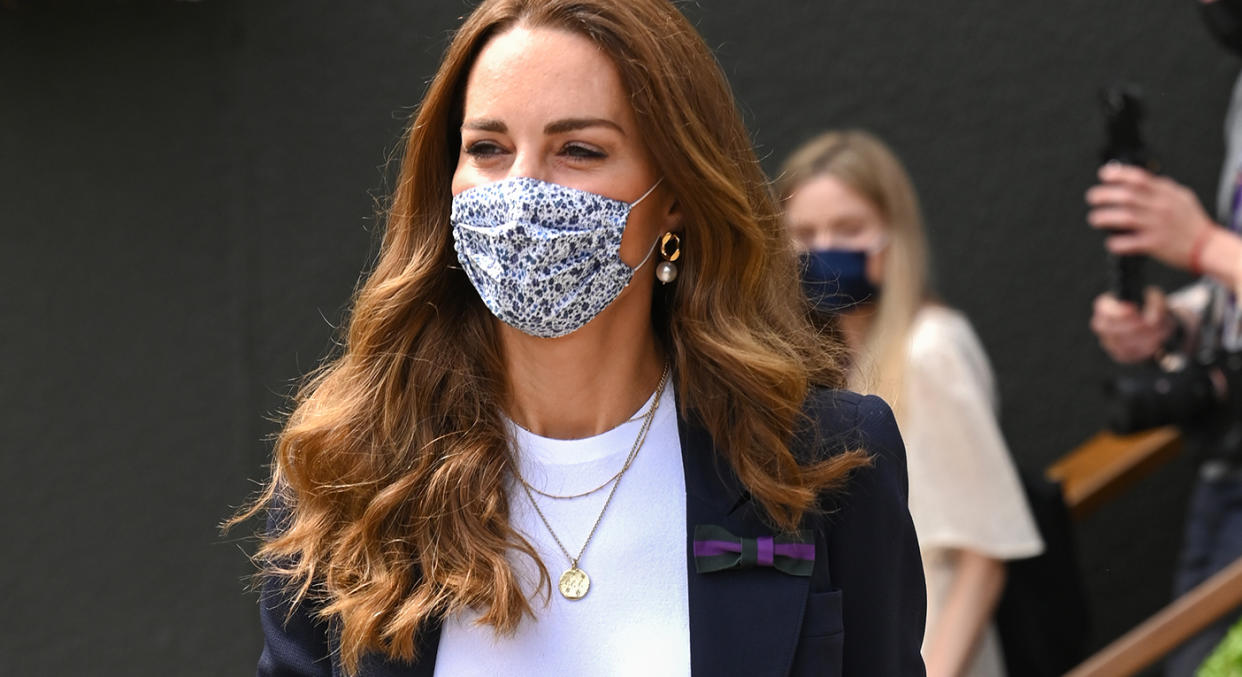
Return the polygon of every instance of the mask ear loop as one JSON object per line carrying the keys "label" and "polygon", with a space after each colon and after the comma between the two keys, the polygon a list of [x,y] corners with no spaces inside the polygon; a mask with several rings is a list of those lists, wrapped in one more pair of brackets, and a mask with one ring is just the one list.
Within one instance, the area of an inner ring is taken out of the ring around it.
{"label": "mask ear loop", "polygon": [[663,177],[661,177],[640,197],[629,205],[631,209],[636,206],[649,196],[663,181]]}
{"label": "mask ear loop", "polygon": [[[649,196],[663,181],[663,177],[661,177],[641,196],[629,205],[631,209],[636,206]],[[651,257],[659,243],[660,239],[658,236],[653,243],[647,254],[641,262],[636,266],[631,269],[636,272],[642,268]]]}
{"label": "mask ear loop", "polygon": [[636,266],[632,269],[635,273],[643,267],[651,257],[656,250],[661,239],[657,237],[644,259]]}

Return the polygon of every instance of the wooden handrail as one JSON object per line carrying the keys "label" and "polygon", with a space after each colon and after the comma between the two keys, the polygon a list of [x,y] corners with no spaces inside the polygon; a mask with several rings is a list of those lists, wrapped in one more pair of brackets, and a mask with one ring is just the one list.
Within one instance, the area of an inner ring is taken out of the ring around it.
{"label": "wooden handrail", "polygon": [[[1069,672],[1066,677],[1128,677],[1154,664],[1177,646],[1242,604],[1242,558],[1176,600]],[[1060,482],[1065,503],[1076,521],[1082,519],[1179,454],[1182,446],[1179,431],[1170,427],[1123,436],[1100,432],[1049,467],[1045,473],[1049,478]]]}
{"label": "wooden handrail", "polygon": [[1046,474],[1049,478],[1060,482],[1067,507],[1076,520],[1080,520],[1139,480],[1180,453],[1181,447],[1180,435],[1176,428],[1168,427],[1122,436],[1106,432],[1099,433],[1063,457],[1047,469]]}
{"label": "wooden handrail", "polygon": [[1242,603],[1242,557],[1230,565],[1176,600],[1153,616],[1112,643],[1067,674],[1066,677],[1127,677],[1151,665],[1173,649]]}

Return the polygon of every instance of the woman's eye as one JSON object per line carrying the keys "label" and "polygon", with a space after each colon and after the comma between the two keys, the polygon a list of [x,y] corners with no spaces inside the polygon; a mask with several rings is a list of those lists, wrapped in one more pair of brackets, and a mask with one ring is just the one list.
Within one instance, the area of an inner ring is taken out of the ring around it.
{"label": "woman's eye", "polygon": [[570,143],[563,147],[561,153],[572,158],[595,159],[603,158],[607,155],[602,151],[594,147],[579,143]]}
{"label": "woman's eye", "polygon": [[815,232],[813,228],[795,226],[791,229],[795,241],[802,249],[812,249],[815,238]]}
{"label": "woman's eye", "polygon": [[861,236],[865,233],[865,224],[854,220],[837,223],[833,233],[840,238],[852,240]]}
{"label": "woman's eye", "polygon": [[477,157],[484,157],[498,155],[504,152],[504,149],[496,143],[489,141],[477,141],[467,145],[465,151],[469,155]]}

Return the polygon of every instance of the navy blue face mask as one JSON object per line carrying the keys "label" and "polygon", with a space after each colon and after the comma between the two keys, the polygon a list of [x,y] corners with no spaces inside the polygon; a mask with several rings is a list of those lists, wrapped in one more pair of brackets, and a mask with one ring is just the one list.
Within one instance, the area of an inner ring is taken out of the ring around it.
{"label": "navy blue face mask", "polygon": [[866,274],[867,251],[830,249],[806,252],[801,255],[802,281],[804,292],[818,311],[828,313],[837,313],[871,300],[878,295],[878,288],[869,281]]}

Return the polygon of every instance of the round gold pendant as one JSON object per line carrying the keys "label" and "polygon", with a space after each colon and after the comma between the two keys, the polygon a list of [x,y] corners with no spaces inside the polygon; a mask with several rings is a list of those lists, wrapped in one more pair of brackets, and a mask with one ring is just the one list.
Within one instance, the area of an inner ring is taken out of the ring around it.
{"label": "round gold pendant", "polygon": [[590,580],[587,574],[582,570],[574,566],[564,572],[560,577],[558,586],[559,590],[564,597],[570,600],[578,600],[584,597],[588,592],[590,585]]}

